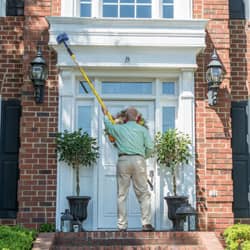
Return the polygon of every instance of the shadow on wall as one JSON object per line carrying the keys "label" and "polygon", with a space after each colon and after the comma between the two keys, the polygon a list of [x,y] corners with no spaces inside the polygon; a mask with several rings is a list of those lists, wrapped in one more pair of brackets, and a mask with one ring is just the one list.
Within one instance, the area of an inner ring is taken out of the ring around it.
{"label": "shadow on wall", "polygon": [[[198,228],[201,230],[214,230],[220,227],[216,222],[216,218],[212,218],[213,209],[216,205],[216,203],[220,204],[223,197],[224,190],[219,192],[216,196],[212,197],[210,192],[214,191],[217,192],[218,188],[222,187],[221,180],[217,177],[224,174],[226,179],[228,175],[231,175],[231,167],[232,165],[230,156],[231,128],[230,112],[231,108],[230,79],[230,67],[228,58],[229,54],[228,51],[227,38],[224,39],[225,43],[221,46],[217,39],[217,34],[211,35],[207,30],[206,41],[207,46],[204,51],[197,56],[197,60],[198,68],[195,74],[195,97],[196,101],[195,105],[196,132],[196,149],[196,183],[198,219]],[[206,79],[207,64],[209,64],[212,53],[215,48],[220,62],[221,62],[224,73],[225,71],[224,79],[218,91],[217,104],[213,106],[208,106],[208,97],[207,99],[208,85]],[[212,30],[213,34],[216,30]]]}

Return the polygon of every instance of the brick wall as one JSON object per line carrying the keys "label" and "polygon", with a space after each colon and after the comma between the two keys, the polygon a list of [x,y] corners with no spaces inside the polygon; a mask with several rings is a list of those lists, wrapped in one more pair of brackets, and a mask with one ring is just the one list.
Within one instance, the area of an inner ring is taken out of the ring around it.
{"label": "brick wall", "polygon": [[9,17],[3,18],[3,16],[0,20],[0,93],[3,99],[15,98],[20,100],[21,96],[21,87],[23,82],[22,73],[22,62],[24,50],[23,36],[24,18],[22,17]]}
{"label": "brick wall", "polygon": [[[57,131],[58,125],[58,84],[56,62],[56,55],[54,51],[48,47],[48,24],[44,16],[55,15],[59,15],[60,11],[60,0],[52,1],[48,0],[37,3],[30,1],[25,1],[25,17],[4,17],[0,19],[0,39],[2,47],[0,55],[0,79],[3,79],[0,92],[3,98],[17,98],[21,100],[22,109],[22,113],[20,125],[20,146],[19,161],[20,177],[18,185],[18,196],[19,212],[16,220],[0,220],[0,223],[11,224],[17,223],[32,228],[37,228],[40,223],[55,223],[56,191],[56,185],[57,167],[54,136]],[[42,52],[48,66],[49,76],[45,86],[44,101],[42,104],[36,104],[34,100],[34,89],[28,74],[30,62],[36,57],[38,43],[41,45]]]}
{"label": "brick wall", "polygon": [[[20,175],[18,199],[19,203],[19,211],[17,221],[22,224],[29,227],[35,228],[42,223],[55,223],[56,193],[56,185],[57,167],[54,136],[57,131],[58,125],[58,84],[56,62],[56,55],[54,51],[48,47],[48,24],[44,16],[55,15],[59,15],[60,8],[59,1],[41,1],[36,4],[26,0],[25,5],[24,53],[22,97],[21,137],[20,164],[19,162]],[[37,49],[37,44],[40,44],[42,52],[48,66],[49,76],[45,86],[44,101],[42,104],[36,104],[34,100],[33,87],[29,79],[28,74],[29,64],[36,55]]]}
{"label": "brick wall", "polygon": [[[233,197],[233,190],[231,174],[232,166],[231,135],[230,113],[231,103],[231,99],[230,76],[231,72],[229,55],[230,43],[228,4],[228,0],[193,0],[194,9],[193,18],[200,18],[209,19],[207,29],[206,42],[207,46],[205,50],[197,56],[198,69],[195,76],[196,118],[195,116],[196,126],[196,156],[197,192],[197,203],[199,216],[198,225],[201,230],[210,230],[223,231],[224,228],[233,223],[232,203]],[[205,78],[206,67],[209,61],[213,48],[215,48],[222,63],[226,74],[218,95],[218,102],[216,106],[209,106],[207,100],[207,84]],[[218,192],[216,197],[211,197],[210,192],[214,190]]]}

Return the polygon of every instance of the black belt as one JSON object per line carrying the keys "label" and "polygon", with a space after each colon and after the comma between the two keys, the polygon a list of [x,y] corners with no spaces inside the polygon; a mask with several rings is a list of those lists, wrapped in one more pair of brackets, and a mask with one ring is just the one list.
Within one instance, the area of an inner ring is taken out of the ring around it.
{"label": "black belt", "polygon": [[138,154],[126,154],[122,153],[118,155],[119,157],[124,156],[139,156],[144,157],[142,155]]}

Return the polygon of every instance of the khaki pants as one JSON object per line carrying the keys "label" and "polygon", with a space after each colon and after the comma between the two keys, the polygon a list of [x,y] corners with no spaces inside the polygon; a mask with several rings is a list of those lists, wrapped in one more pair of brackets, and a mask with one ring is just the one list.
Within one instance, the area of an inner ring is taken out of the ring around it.
{"label": "khaki pants", "polygon": [[117,184],[118,206],[118,229],[127,229],[128,224],[127,217],[126,202],[130,184],[131,179],[132,180],[133,186],[135,193],[140,205],[141,213],[141,219],[142,225],[151,224],[151,196],[148,190],[147,179],[146,164],[144,158],[141,156],[134,155],[136,156],[123,156],[119,157],[117,164]]}

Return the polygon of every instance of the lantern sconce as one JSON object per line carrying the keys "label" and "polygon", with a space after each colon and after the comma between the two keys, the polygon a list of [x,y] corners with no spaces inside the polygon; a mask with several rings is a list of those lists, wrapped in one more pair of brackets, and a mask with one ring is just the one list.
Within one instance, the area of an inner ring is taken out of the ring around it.
{"label": "lantern sconce", "polygon": [[30,70],[30,78],[33,82],[35,99],[36,103],[41,103],[43,102],[44,92],[45,81],[47,80],[48,74],[47,65],[45,60],[42,55],[42,52],[40,46],[38,46],[37,50],[37,54],[30,64],[31,65]]}
{"label": "lantern sconce", "polygon": [[206,80],[208,84],[208,94],[207,92],[208,99],[208,104],[211,106],[216,105],[217,101],[217,98],[219,87],[222,82],[224,74],[222,67],[222,65],[219,60],[215,48],[212,54],[210,61],[207,68],[206,76]]}

